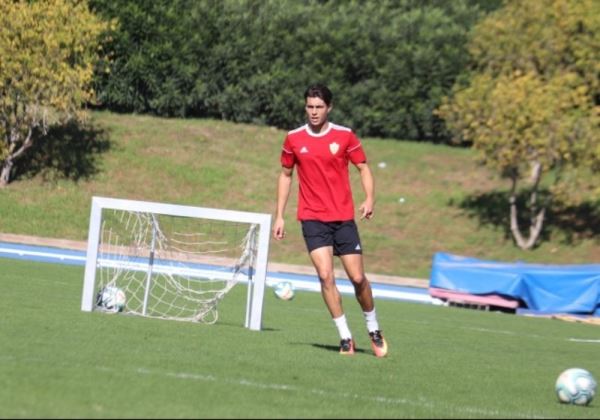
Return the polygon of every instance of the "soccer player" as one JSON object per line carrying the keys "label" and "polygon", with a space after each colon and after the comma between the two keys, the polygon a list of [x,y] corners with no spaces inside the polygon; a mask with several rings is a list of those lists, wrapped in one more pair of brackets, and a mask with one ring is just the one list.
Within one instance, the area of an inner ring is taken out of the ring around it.
{"label": "soccer player", "polygon": [[354,355],[355,344],[344,313],[341,296],[335,282],[333,257],[338,256],[354,288],[356,298],[363,311],[374,354],[378,357],[386,356],[388,347],[378,324],[371,287],[364,270],[361,244],[355,218],[355,211],[349,176],[349,162],[353,163],[360,173],[361,183],[366,197],[358,209],[360,219],[372,219],[374,207],[374,180],[360,141],[351,129],[329,122],[328,116],[332,108],[333,93],[323,84],[309,86],[304,95],[307,124],[287,133],[280,158],[282,169],[278,179],[275,221],[273,227],[273,235],[276,240],[281,240],[286,236],[284,214],[291,187],[294,167],[298,168],[299,194],[297,217],[301,224],[304,239],[311,259],[320,281],[322,296],[340,335],[340,354]]}

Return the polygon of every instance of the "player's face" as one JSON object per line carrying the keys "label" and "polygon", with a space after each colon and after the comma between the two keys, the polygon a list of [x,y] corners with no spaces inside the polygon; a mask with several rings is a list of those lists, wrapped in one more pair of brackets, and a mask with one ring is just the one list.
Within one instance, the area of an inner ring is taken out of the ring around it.
{"label": "player's face", "polygon": [[331,107],[327,106],[325,102],[321,99],[317,97],[307,97],[306,100],[305,111],[306,109],[307,118],[309,123],[312,127],[319,128],[323,126],[327,120],[329,111],[330,111]]}

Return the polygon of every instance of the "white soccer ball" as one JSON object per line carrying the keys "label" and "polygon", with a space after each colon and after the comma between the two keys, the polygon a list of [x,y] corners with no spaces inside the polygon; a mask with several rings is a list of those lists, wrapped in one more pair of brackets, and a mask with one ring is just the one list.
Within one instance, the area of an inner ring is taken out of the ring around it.
{"label": "white soccer ball", "polygon": [[97,298],[96,302],[98,307],[105,311],[110,312],[121,312],[124,310],[126,303],[126,297],[125,292],[121,289],[117,287],[113,286],[106,286],[98,292]]}
{"label": "white soccer ball", "polygon": [[571,368],[562,372],[559,376],[556,382],[555,388],[558,399],[562,403],[578,405],[587,405],[593,400],[597,386],[597,382],[590,372],[584,369],[578,368]]}
{"label": "white soccer ball", "polygon": [[291,282],[287,281],[282,281],[275,285],[274,289],[274,293],[276,297],[282,300],[288,301],[294,298],[295,292],[294,287]]}

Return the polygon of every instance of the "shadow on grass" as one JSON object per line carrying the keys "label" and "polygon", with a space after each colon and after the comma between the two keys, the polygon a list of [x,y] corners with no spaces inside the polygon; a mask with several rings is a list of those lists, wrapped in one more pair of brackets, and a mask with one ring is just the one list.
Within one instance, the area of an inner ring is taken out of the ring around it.
{"label": "shadow on grass", "polygon": [[38,136],[24,158],[17,163],[15,170],[14,179],[31,178],[40,175],[45,180],[49,181],[61,179],[67,179],[75,181],[88,179],[99,172],[98,159],[101,154],[109,150],[111,146],[107,131],[89,123],[84,125],[76,122],[72,122],[51,129],[46,136]]}
{"label": "shadow on grass", "polygon": [[[313,347],[329,351],[337,352],[341,351],[339,346],[327,345],[315,343],[312,344],[312,348]],[[358,353],[365,353],[365,350],[355,347],[355,352]]]}
{"label": "shadow on grass", "polygon": [[[247,327],[245,327],[243,323],[238,322],[224,321],[219,320],[218,323],[219,326],[236,328],[237,329],[242,328],[247,329]],[[280,331],[280,329],[269,327],[261,327],[260,332],[275,332]]]}
{"label": "shadow on grass", "polygon": [[[587,202],[576,206],[555,206],[547,209],[543,228],[540,237],[541,242],[549,240],[553,233],[560,232],[564,237],[564,242],[570,246],[582,240],[597,237],[600,233],[600,205]],[[507,192],[490,192],[470,196],[457,203],[452,200],[448,204],[464,210],[469,217],[478,219],[479,224],[483,226],[492,226],[502,230],[506,239],[512,238],[510,227],[510,211]],[[523,193],[516,198],[520,211],[518,222],[522,232],[528,232],[530,213],[525,209],[529,199],[529,194]],[[539,195],[541,203],[549,198],[549,193],[543,190]]]}

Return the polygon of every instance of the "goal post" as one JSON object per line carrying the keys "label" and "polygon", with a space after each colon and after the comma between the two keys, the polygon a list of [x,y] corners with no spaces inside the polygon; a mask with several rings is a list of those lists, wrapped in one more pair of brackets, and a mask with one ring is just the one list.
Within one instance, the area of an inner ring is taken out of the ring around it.
{"label": "goal post", "polygon": [[100,309],[96,299],[101,288],[114,286],[124,290],[127,300],[124,312],[142,316],[211,323],[217,320],[217,304],[237,283],[247,283],[246,311],[244,327],[260,331],[266,279],[271,220],[269,214],[93,196],[91,206],[81,310],[89,312]]}

